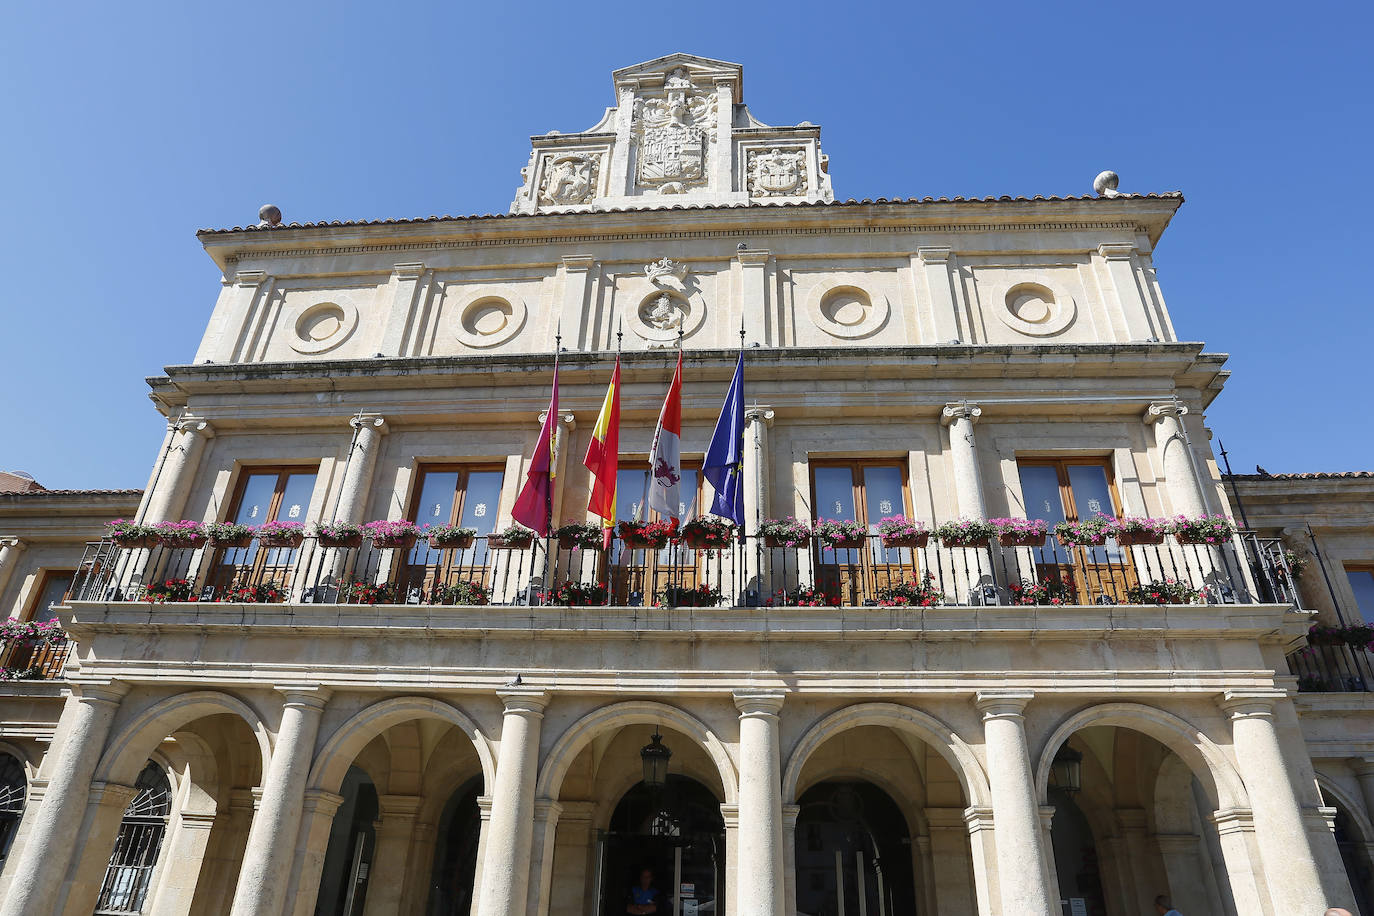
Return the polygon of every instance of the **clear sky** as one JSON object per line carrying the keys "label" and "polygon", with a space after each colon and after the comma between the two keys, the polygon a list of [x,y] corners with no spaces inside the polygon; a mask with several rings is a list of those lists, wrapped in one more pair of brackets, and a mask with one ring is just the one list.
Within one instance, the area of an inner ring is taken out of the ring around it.
{"label": "clear sky", "polygon": [[291,221],[505,212],[535,132],[587,129],[612,101],[610,70],[678,50],[743,63],[745,99],[765,123],[820,123],[837,197],[1084,194],[1100,169],[1119,171],[1123,191],[1183,190],[1188,199],[1156,251],[1157,269],[1179,336],[1231,354],[1232,378],[1208,415],[1239,471],[1374,469],[1371,260],[1374,242],[1372,7],[1353,3],[804,3],[279,3],[10,3],[0,15],[0,174],[0,393],[0,469],[26,469],[51,488],[144,486],[164,430],[143,379],[191,358],[219,288],[219,273],[193,236],[196,229],[250,224],[262,202],[277,203]]}

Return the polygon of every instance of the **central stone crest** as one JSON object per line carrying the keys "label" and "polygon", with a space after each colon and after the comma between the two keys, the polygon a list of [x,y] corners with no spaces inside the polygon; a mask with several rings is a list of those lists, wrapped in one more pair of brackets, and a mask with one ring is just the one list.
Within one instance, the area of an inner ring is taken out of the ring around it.
{"label": "central stone crest", "polygon": [[688,188],[704,184],[706,179],[707,143],[715,139],[716,101],[714,95],[694,92],[694,87],[684,69],[676,69],[664,80],[664,97],[655,99],[636,99],[634,113],[634,130],[638,153],[637,182],[641,187],[655,189],[664,194],[680,193]]}

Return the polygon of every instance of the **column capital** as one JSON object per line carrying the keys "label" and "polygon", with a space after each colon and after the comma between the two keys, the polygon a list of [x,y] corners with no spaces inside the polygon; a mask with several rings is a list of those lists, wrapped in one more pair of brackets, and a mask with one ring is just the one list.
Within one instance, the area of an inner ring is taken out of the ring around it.
{"label": "column capital", "polygon": [[587,255],[566,255],[561,258],[562,267],[568,272],[577,271],[582,272],[589,271],[595,266],[596,260],[593,256]]}
{"label": "column capital", "polygon": [[961,419],[976,423],[983,413],[980,407],[968,401],[946,403],[942,410],[941,419],[942,424],[947,426],[957,420]]}
{"label": "column capital", "polygon": [[917,249],[917,256],[922,262],[929,263],[943,263],[948,261],[952,253],[952,249],[947,246],[924,246]]}
{"label": "column capital", "polygon": [[17,551],[21,551],[25,549],[27,545],[22,539],[16,536],[5,536],[0,538],[0,548],[7,548]]}
{"label": "column capital", "polygon": [[381,415],[373,413],[360,413],[349,418],[348,424],[352,428],[360,431],[365,428],[370,428],[383,435],[388,431],[386,418]]}
{"label": "column capital", "polygon": [[1098,252],[1101,257],[1107,260],[1127,260],[1135,253],[1136,247],[1134,243],[1128,242],[1105,242],[1098,245]]}
{"label": "column capital", "polygon": [[256,287],[262,285],[267,279],[267,275],[265,271],[261,270],[238,270],[235,274],[233,280],[233,284],[243,287]]}
{"label": "column capital", "polygon": [[1253,809],[1246,807],[1231,807],[1233,808],[1220,809],[1212,813],[1209,818],[1216,826],[1219,833],[1223,835],[1240,832],[1254,832]]}
{"label": "column capital", "polygon": [[782,820],[785,829],[791,829],[795,828],[801,808],[799,804],[784,804],[782,807]]}
{"label": "column capital", "polygon": [[380,817],[384,822],[388,817],[413,819],[417,816],[424,802],[419,796],[400,794],[378,794],[378,809]]}
{"label": "column capital", "polygon": [[769,249],[745,249],[743,250],[738,250],[736,256],[737,261],[743,266],[764,266],[772,255]]}
{"label": "column capital", "polygon": [[285,685],[274,685],[274,689],[284,697],[286,707],[297,707],[322,711],[332,693],[332,689],[320,685],[302,684],[287,684]]}
{"label": "column capital", "polygon": [[1033,690],[993,690],[976,692],[974,703],[983,714],[984,720],[1003,718],[1021,718],[1026,705],[1034,698],[1035,694]]}
{"label": "column capital", "polygon": [[739,805],[721,804],[720,808],[725,828],[728,829],[737,828],[739,824]]}
{"label": "column capital", "polygon": [[302,810],[308,813],[313,813],[332,818],[344,801],[341,795],[321,789],[315,788],[306,790],[303,801]]}
{"label": "column capital", "polygon": [[971,836],[981,831],[994,829],[994,810],[992,806],[970,806],[963,811],[963,818],[968,831]]}
{"label": "column capital", "polygon": [[492,813],[493,801],[492,796],[478,796],[476,800],[479,810],[479,819],[483,821],[489,821]]}
{"label": "column capital", "polygon": [[556,824],[560,821],[564,806],[559,801],[545,797],[534,799],[534,818],[536,823],[551,823]]}
{"label": "column capital", "polygon": [[[576,417],[572,412],[562,413],[560,419],[560,423],[570,431],[576,430]],[[546,409],[540,411],[537,417],[537,423],[541,428],[545,422],[549,411]]]}
{"label": "column capital", "polygon": [[1150,403],[1144,412],[1142,418],[1143,422],[1148,425],[1158,422],[1166,417],[1177,419],[1189,414],[1189,408],[1183,403],[1176,401],[1155,401]]}
{"label": "column capital", "polygon": [[93,703],[117,706],[122,699],[130,691],[130,685],[124,682],[115,680],[109,680],[99,681],[73,681],[70,686],[72,694],[81,700]]}
{"label": "column capital", "polygon": [[422,262],[402,262],[393,265],[392,273],[393,277],[402,280],[414,280],[419,278],[423,273],[426,265]]}
{"label": "column capital", "polygon": [[196,417],[182,417],[173,422],[174,427],[177,431],[192,435],[196,435],[206,438],[211,438],[215,435],[215,431],[211,423],[204,418]]}
{"label": "column capital", "polygon": [[955,807],[925,807],[924,811],[928,826],[933,830],[942,829],[967,828],[968,823],[966,809]]}
{"label": "column capital", "polygon": [[785,702],[785,693],[769,690],[741,690],[733,692],[733,700],[742,717],[776,717]]}
{"label": "column capital", "polygon": [[775,411],[771,406],[759,405],[755,405],[750,407],[746,407],[744,413],[744,417],[746,424],[753,422],[757,422],[761,423],[766,427],[772,427],[775,416]]}
{"label": "column capital", "polygon": [[130,804],[138,792],[138,787],[109,782],[97,781],[91,783],[89,798],[89,802],[98,806],[105,806],[116,807],[122,810]]}
{"label": "column capital", "polygon": [[1254,718],[1272,718],[1276,701],[1288,695],[1281,689],[1256,689],[1254,690],[1227,690],[1217,704],[1235,720]]}
{"label": "column capital", "polygon": [[504,705],[504,713],[508,715],[519,715],[534,718],[542,718],[543,712],[552,697],[545,691],[534,689],[510,689],[497,692]]}
{"label": "column capital", "polygon": [[179,820],[182,827],[193,830],[208,831],[212,829],[218,816],[213,812],[196,812],[182,811],[179,815]]}
{"label": "column capital", "polygon": [[1043,829],[1047,830],[1051,829],[1053,818],[1057,810],[1054,805],[1041,805],[1039,808],[1040,819]]}
{"label": "column capital", "polygon": [[559,803],[561,808],[558,818],[559,825],[570,825],[575,826],[579,825],[590,826],[594,818],[596,803],[589,801],[563,801]]}

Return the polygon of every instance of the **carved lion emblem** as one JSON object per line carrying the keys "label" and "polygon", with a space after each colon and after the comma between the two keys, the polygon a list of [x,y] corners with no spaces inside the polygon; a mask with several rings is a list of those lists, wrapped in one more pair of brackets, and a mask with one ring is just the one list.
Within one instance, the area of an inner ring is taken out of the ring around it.
{"label": "carved lion emblem", "polygon": [[581,155],[564,155],[552,159],[546,167],[543,184],[540,191],[540,202],[549,205],[572,205],[590,202],[594,194],[599,161],[598,157]]}

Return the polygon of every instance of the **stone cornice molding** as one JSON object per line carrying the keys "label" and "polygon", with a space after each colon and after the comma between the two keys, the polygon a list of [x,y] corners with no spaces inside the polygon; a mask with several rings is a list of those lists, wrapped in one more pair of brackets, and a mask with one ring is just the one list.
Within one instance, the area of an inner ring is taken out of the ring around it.
{"label": "stone cornice molding", "polygon": [[93,781],[90,786],[89,802],[99,806],[108,804],[112,807],[126,808],[138,793],[137,787],[110,782],[100,781]]}
{"label": "stone cornice molding", "polygon": [[319,685],[288,685],[274,685],[274,690],[283,695],[286,708],[294,707],[322,711],[333,692],[330,688]]}
{"label": "stone cornice molding", "polygon": [[776,718],[782,707],[786,697],[785,693],[772,690],[738,690],[733,693],[733,700],[742,718],[759,717],[770,718]]}
{"label": "stone cornice molding", "polygon": [[963,810],[963,818],[970,837],[984,830],[990,831],[994,829],[994,812],[992,806],[970,806]]}
{"label": "stone cornice molding", "polygon": [[479,796],[476,800],[479,810],[479,817],[481,821],[489,821],[491,816],[493,804],[493,800],[491,796]]}
{"label": "stone cornice molding", "polygon": [[551,698],[548,692],[535,689],[511,689],[498,691],[497,695],[503,702],[505,715],[518,715],[536,719],[540,719]]}
{"label": "stone cornice molding", "polygon": [[104,681],[73,681],[70,685],[71,694],[83,702],[100,703],[117,706],[131,688],[130,684],[117,680],[108,680]]}
{"label": "stone cornice molding", "polygon": [[323,816],[332,817],[344,801],[343,796],[329,791],[317,788],[306,789],[303,801],[302,808],[306,813],[318,813]]}
{"label": "stone cornice molding", "polygon": [[745,249],[736,251],[736,260],[743,266],[762,266],[766,265],[771,256],[771,251],[768,249]]}
{"label": "stone cornice molding", "polygon": [[1041,805],[1039,808],[1039,814],[1042,827],[1047,831],[1051,829],[1054,815],[1057,809],[1054,805]]}
{"label": "stone cornice molding", "polygon": [[760,422],[766,427],[771,427],[775,418],[775,412],[772,407],[759,405],[745,408],[744,417],[746,424],[753,422]]}
{"label": "stone cornice molding", "polygon": [[927,807],[923,809],[928,826],[932,829],[963,829],[967,828],[966,809],[957,807]]}
{"label": "stone cornice molding", "polygon": [[784,829],[791,829],[795,828],[800,812],[801,806],[797,804],[786,804],[782,806],[782,820]]}
{"label": "stone cornice molding", "polygon": [[1232,807],[1218,810],[1209,815],[1209,819],[1216,825],[1219,834],[1223,835],[1240,832],[1254,832],[1253,809],[1246,807]]}
{"label": "stone cornice molding", "polygon": [[1278,689],[1261,689],[1250,690],[1226,690],[1218,703],[1221,709],[1229,714],[1232,720],[1255,718],[1273,718],[1275,703],[1288,695],[1285,691]]}
{"label": "stone cornice molding", "polygon": [[979,406],[967,401],[947,403],[942,409],[941,416],[941,424],[947,426],[956,420],[963,419],[975,424],[981,416],[983,411]]}
{"label": "stone cornice molding", "polygon": [[560,262],[564,270],[571,272],[576,271],[582,272],[589,271],[594,268],[597,262],[596,257],[589,255],[565,255],[560,258]]}
{"label": "stone cornice molding", "polygon": [[195,812],[183,810],[179,812],[179,820],[182,827],[193,830],[209,831],[213,826],[218,816],[216,812]]}
{"label": "stone cornice molding", "polygon": [[1001,718],[1022,718],[1026,705],[1035,697],[1034,690],[990,690],[976,692],[974,700],[975,705],[982,713],[985,721]]}
{"label": "stone cornice molding", "polygon": [[241,287],[257,287],[262,285],[268,278],[267,273],[263,270],[239,270],[234,274],[233,283]]}
{"label": "stone cornice molding", "polygon": [[386,418],[379,414],[361,413],[350,418],[348,422],[350,427],[356,430],[360,430],[365,427],[371,427],[379,434],[384,434],[389,431]]}
{"label": "stone cornice molding", "polygon": [[384,821],[389,817],[414,819],[420,811],[423,805],[423,800],[420,796],[400,794],[378,794],[378,808],[380,817]]}
{"label": "stone cornice molding", "polygon": [[561,822],[564,807],[561,802],[547,797],[541,797],[534,800],[533,808],[535,823],[557,823]]}
{"label": "stone cornice molding", "polygon": [[426,268],[423,262],[415,261],[417,262],[404,262],[394,264],[392,270],[392,276],[399,280],[417,280],[422,276]]}
{"label": "stone cornice molding", "polygon": [[[720,804],[720,809],[726,830],[738,828],[739,809],[737,804]],[[785,808],[790,806],[784,806]]]}
{"label": "stone cornice molding", "polygon": [[1098,249],[1099,255],[1106,260],[1127,260],[1135,253],[1136,247],[1134,243],[1124,242],[1108,242],[1099,244]]}
{"label": "stone cornice molding", "polygon": [[1147,426],[1157,422],[1166,417],[1180,419],[1190,412],[1188,406],[1178,401],[1156,401],[1149,404],[1144,413],[1142,419]]}
{"label": "stone cornice molding", "polygon": [[945,246],[931,246],[917,248],[917,256],[922,262],[929,263],[944,263],[950,260],[952,253],[952,248]]}

